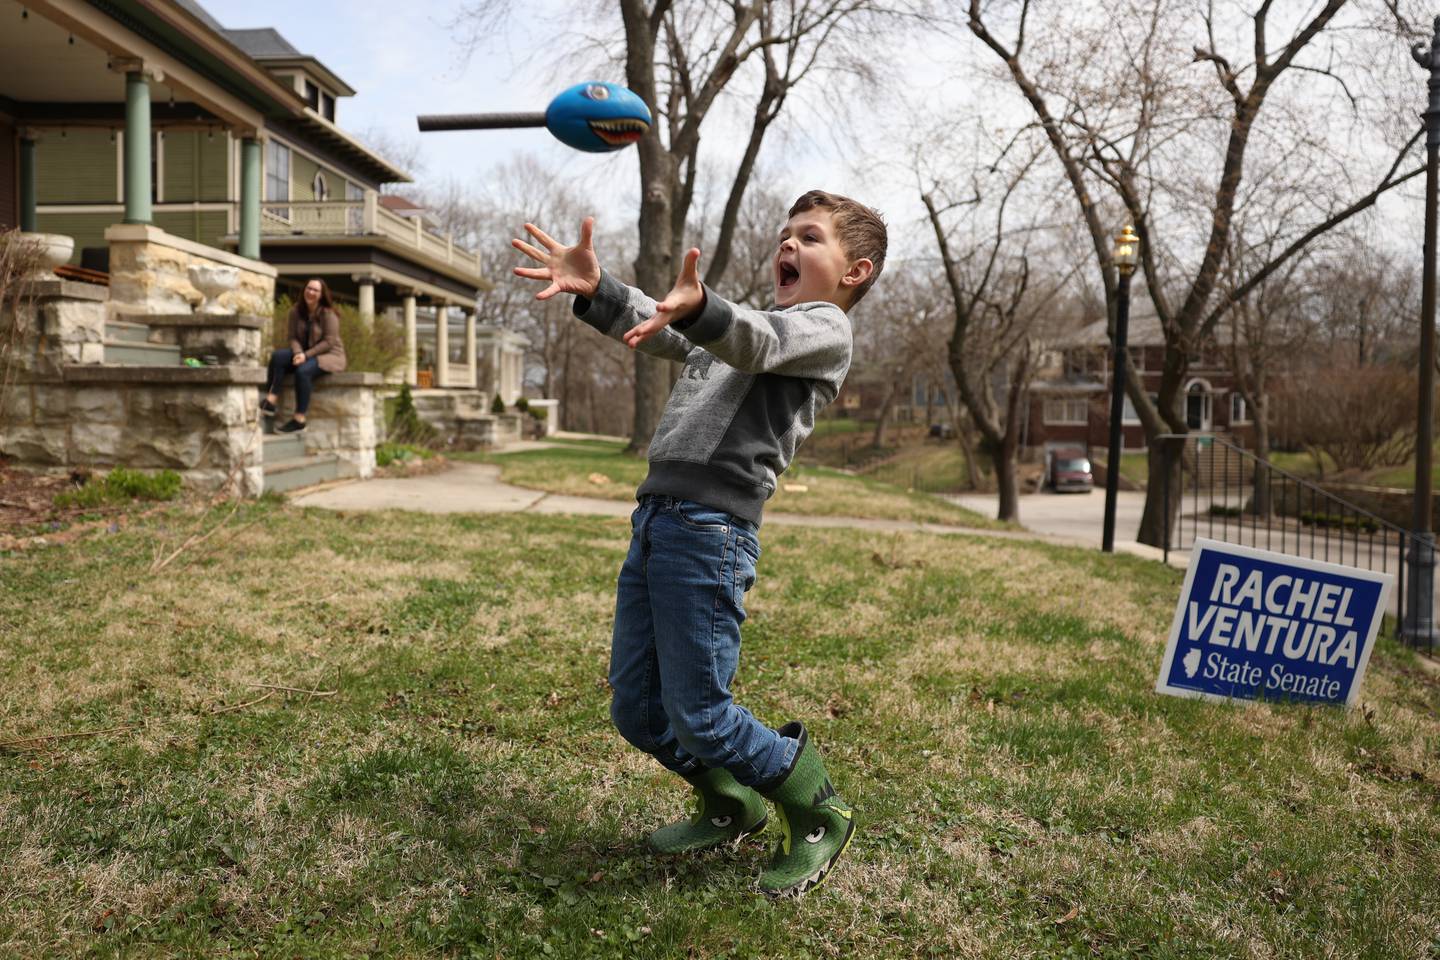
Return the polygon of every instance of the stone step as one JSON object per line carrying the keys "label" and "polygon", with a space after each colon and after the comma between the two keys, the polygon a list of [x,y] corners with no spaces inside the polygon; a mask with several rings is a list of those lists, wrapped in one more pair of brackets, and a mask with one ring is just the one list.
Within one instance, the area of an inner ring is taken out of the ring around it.
{"label": "stone step", "polygon": [[106,323],[105,330],[105,337],[111,341],[121,341],[143,343],[149,342],[151,328],[146,324],[127,321],[111,320]]}
{"label": "stone step", "polygon": [[301,459],[307,456],[303,433],[277,434],[263,436],[263,464],[269,464]]}
{"label": "stone step", "polygon": [[314,455],[272,463],[267,462],[263,469],[263,488],[265,492],[284,492],[337,479],[340,475],[338,458],[333,455]]}
{"label": "stone step", "polygon": [[141,343],[121,340],[105,339],[104,344],[104,363],[112,365],[136,365],[155,366],[178,365],[181,361],[180,347],[174,345]]}

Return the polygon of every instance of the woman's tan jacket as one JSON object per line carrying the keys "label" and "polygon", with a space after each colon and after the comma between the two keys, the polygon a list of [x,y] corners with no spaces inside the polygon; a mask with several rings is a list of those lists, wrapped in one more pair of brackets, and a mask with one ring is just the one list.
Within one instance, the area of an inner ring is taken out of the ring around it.
{"label": "woman's tan jacket", "polygon": [[297,353],[303,352],[307,359],[315,357],[321,370],[328,373],[337,373],[346,369],[346,355],[340,335],[340,323],[337,311],[321,306],[309,321],[308,349],[301,345],[307,340],[304,335],[306,320],[298,304],[292,307],[289,317],[290,348]]}

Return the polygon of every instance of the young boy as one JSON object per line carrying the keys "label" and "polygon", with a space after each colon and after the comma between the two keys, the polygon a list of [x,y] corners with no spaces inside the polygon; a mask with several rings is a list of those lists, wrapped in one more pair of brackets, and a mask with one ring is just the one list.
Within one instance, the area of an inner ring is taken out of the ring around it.
{"label": "young boy", "polygon": [[537,297],[575,294],[574,312],[581,320],[628,345],[685,364],[649,447],[649,474],[638,490],[631,545],[619,577],[610,669],[613,721],[624,738],[690,783],[699,799],[695,817],[659,829],[648,839],[653,850],[671,854],[716,846],[760,832],[767,824],[767,797],[780,815],[784,836],[759,884],[767,895],[798,895],[821,882],[848,844],[855,829],[851,809],[837,796],[815,747],[798,721],[773,731],[732,700],[730,688],[739,660],[744,593],[754,584],[763,506],[823,407],[836,396],[850,365],[853,332],[846,311],[863,297],[883,269],[887,230],[877,213],[848,198],[811,190],[793,204],[774,258],[774,309],[743,309],[716,296],[698,278],[699,249],[689,250],[674,288],[658,303],[602,271],[592,246],[593,217],[583,221],[578,245],[565,247],[530,223],[524,228],[539,246],[517,239],[512,244],[540,266],[516,268],[516,275],[549,283]]}

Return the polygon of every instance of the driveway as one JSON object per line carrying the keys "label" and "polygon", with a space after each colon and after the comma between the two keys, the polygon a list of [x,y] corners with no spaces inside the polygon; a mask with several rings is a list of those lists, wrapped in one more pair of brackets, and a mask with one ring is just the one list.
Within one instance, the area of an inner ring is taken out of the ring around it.
{"label": "driveway", "polygon": [[[1043,492],[1020,496],[1019,522],[1033,532],[1097,547],[1102,543],[1105,493],[1098,488],[1087,494]],[[1145,492],[1122,491],[1118,493],[1115,534],[1117,543],[1135,541],[1143,511]],[[982,494],[964,494],[945,497],[950,501],[994,518],[998,511],[998,495]]]}

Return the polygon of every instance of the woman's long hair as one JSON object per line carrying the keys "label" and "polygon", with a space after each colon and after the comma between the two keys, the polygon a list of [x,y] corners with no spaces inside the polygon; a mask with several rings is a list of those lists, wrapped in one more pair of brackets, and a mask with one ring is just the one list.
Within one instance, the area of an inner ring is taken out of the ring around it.
{"label": "woman's long hair", "polygon": [[323,278],[316,277],[308,280],[302,288],[301,295],[295,304],[302,317],[307,321],[311,319],[304,293],[304,289],[312,283],[319,282],[321,289],[320,297],[317,306],[317,311],[333,310],[334,306],[330,290]]}

